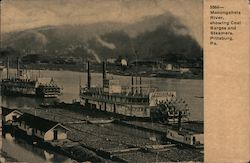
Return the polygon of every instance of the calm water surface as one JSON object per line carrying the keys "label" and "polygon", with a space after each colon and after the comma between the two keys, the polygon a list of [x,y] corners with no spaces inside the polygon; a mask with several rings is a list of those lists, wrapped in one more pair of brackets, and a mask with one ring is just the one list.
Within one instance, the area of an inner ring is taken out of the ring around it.
{"label": "calm water surface", "polygon": [[[190,109],[191,114],[190,117],[191,120],[199,120],[203,121],[203,115],[204,111],[203,106],[203,98],[198,98],[203,96],[203,80],[181,79],[152,78],[146,77],[142,77],[142,84],[150,85],[150,87],[154,87],[163,90],[176,91],[178,98],[184,99],[187,103]],[[4,151],[8,153],[11,157],[15,158],[20,161],[35,162],[37,163],[42,162],[72,162],[71,160],[63,156],[40,149],[23,142],[19,141],[14,138],[8,133],[3,139],[2,143]],[[75,99],[79,99],[79,91],[80,85],[86,85],[87,81],[86,80],[87,74],[82,72],[60,71],[55,71],[45,70],[41,71],[33,70],[34,71],[29,71],[30,77],[34,79],[40,75],[42,77],[53,77],[53,79],[59,86],[63,88],[63,95],[59,97],[59,101],[70,102]],[[52,99],[46,99],[23,97],[9,97],[1,96],[0,104],[7,107],[14,108],[33,108],[38,107],[41,102],[46,102]],[[102,86],[102,74],[98,73],[91,73],[92,81],[92,86]],[[131,85],[131,77],[123,76],[111,75],[107,75],[119,80],[123,86],[127,86]],[[6,72],[1,72],[0,77],[2,78],[6,77]],[[10,75],[14,76],[16,70],[11,70]]]}
{"label": "calm water surface", "polygon": [[[146,77],[142,77],[142,84],[150,85],[150,87],[159,88],[157,89],[162,90],[177,91],[177,97],[185,100],[189,107],[191,112],[190,119],[193,120],[203,120],[204,116],[203,115],[204,111],[203,106],[203,98],[199,98],[203,96],[203,80],[183,79],[152,78]],[[59,71],[41,70],[40,73],[36,70],[31,70],[33,71],[29,71],[30,77],[34,79],[40,74],[41,77],[52,77],[57,84],[63,88],[63,94],[60,98],[60,101],[71,102],[75,99],[79,99],[79,89],[80,85],[86,85],[87,81],[86,80],[87,74],[82,72],[63,71]],[[40,103],[44,101],[44,99],[31,98],[23,97],[2,97],[2,105],[10,107],[21,107],[32,108],[37,107]],[[102,73],[92,73],[91,76],[92,80],[91,81],[92,86],[102,86]],[[127,86],[131,85],[131,77],[114,75],[109,75],[109,76],[119,80],[122,85],[127,85]],[[10,75],[14,76],[16,70],[11,70]],[[6,72],[2,72],[1,76],[4,77],[6,76]]]}
{"label": "calm water surface", "polygon": [[20,139],[15,139],[10,133],[6,133],[2,139],[2,147],[3,151],[7,153],[8,155],[9,156],[16,159],[21,162],[38,163],[69,163],[74,162],[74,161],[67,157],[57,154],[53,152],[41,149],[31,145]]}

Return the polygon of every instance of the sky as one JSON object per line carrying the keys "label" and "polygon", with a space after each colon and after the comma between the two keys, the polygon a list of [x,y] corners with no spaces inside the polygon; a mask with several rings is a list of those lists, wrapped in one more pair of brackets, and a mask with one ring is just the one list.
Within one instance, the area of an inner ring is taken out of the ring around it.
{"label": "sky", "polygon": [[1,0],[1,32],[8,32],[29,29],[38,27],[51,25],[76,24],[88,24],[103,21],[107,21],[128,23],[132,23],[140,20],[146,16],[155,16],[160,15],[168,11],[178,18],[183,24],[187,26],[195,39],[202,45],[203,14],[202,16],[203,10],[202,0]]}

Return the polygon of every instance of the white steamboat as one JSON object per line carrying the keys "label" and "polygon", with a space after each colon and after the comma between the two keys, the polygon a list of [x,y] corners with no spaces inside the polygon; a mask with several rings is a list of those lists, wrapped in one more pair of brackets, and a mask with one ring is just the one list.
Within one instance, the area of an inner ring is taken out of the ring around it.
{"label": "white steamboat", "polygon": [[[93,109],[97,109],[101,111],[108,112],[121,115],[128,117],[132,117],[148,119],[157,119],[169,123],[177,123],[179,118],[183,121],[187,121],[189,114],[189,110],[187,105],[184,100],[176,98],[176,91],[161,91],[142,85],[141,77],[131,77],[131,86],[122,86],[119,80],[107,79],[106,74],[106,65],[107,64],[103,63],[103,87],[91,87],[91,78],[89,64],[88,62],[87,68],[88,82],[86,87],[80,87],[80,101],[82,105],[88,108]],[[139,83],[137,86],[137,78],[139,78]]]}

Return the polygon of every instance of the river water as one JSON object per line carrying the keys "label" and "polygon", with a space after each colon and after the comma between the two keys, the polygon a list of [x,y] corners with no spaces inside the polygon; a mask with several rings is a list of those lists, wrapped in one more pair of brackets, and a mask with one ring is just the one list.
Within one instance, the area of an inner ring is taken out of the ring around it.
{"label": "river water", "polygon": [[23,162],[36,163],[48,163],[52,162],[59,163],[67,163],[74,162],[69,158],[55,153],[51,151],[41,149],[36,147],[29,144],[23,140],[19,139],[17,139],[10,134],[11,133],[5,133],[2,139],[2,147],[3,151],[7,153],[9,157],[16,159],[19,161]]}
{"label": "river water", "polygon": [[[176,91],[177,97],[185,100],[188,105],[190,109],[190,120],[196,120],[203,121],[204,115],[203,102],[203,80],[183,79],[154,78],[152,77],[142,77],[142,84],[148,84],[148,86],[150,82],[150,87],[158,88],[160,90]],[[29,71],[30,77],[34,79],[39,76],[44,77],[53,77],[53,79],[59,86],[63,88],[63,93],[58,100],[66,102],[72,102],[72,100],[79,100],[79,91],[80,85],[86,85],[87,82],[86,77],[87,77],[86,73],[80,72],[65,71],[37,70]],[[63,159],[60,155],[52,154],[47,151],[42,150],[28,145],[22,142],[17,141],[9,135],[3,139],[3,150],[9,154],[13,157],[20,161],[37,162],[70,162],[65,158],[61,161],[55,159],[57,158]],[[13,108],[33,108],[38,107],[41,102],[45,102],[49,99],[44,99],[25,97],[8,97],[2,96],[0,101],[2,106]],[[102,74],[98,73],[91,73],[91,86],[102,86]],[[125,76],[111,75],[107,75],[120,81],[122,85],[131,85],[131,77]],[[6,72],[1,72],[0,79],[6,77]],[[9,75],[14,76],[16,72],[12,68]]]}
{"label": "river water", "polygon": [[[150,85],[151,88],[157,88],[160,90],[176,91],[178,99],[179,97],[186,101],[190,109],[190,120],[203,120],[204,116],[203,115],[204,111],[203,106],[203,80],[186,79],[160,78],[146,77],[142,77],[142,84]],[[71,102],[75,99],[79,99],[79,90],[80,84],[85,86],[87,82],[86,79],[87,76],[86,73],[80,72],[65,71],[61,71],[41,70],[40,72],[37,70],[29,71],[30,77],[34,79],[40,75],[42,77],[53,77],[53,79],[59,86],[63,88],[63,94],[60,98],[60,101]],[[9,107],[20,107],[33,108],[38,106],[44,100],[42,99],[23,97],[2,97],[2,105]],[[102,86],[102,74],[98,73],[91,73],[91,86]],[[120,81],[121,85],[127,85],[127,86],[131,85],[131,77],[127,76],[110,75],[108,76]],[[15,70],[11,70],[10,74],[12,77],[16,73]],[[4,77],[6,76],[6,72],[2,72],[1,76]],[[138,81],[139,84],[139,78]]]}

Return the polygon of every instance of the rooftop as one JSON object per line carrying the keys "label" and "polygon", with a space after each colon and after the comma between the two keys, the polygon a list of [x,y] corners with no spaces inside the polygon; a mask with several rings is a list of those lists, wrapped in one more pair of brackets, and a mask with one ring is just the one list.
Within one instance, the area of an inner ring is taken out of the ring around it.
{"label": "rooftop", "polygon": [[5,108],[7,107],[2,107],[2,115],[5,116],[9,114],[14,111],[16,111],[20,113],[21,113],[21,112],[15,109]]}
{"label": "rooftop", "polygon": [[[25,113],[16,120],[18,121],[25,121],[26,124],[33,128],[35,128],[45,132],[49,130],[57,125],[61,124],[60,123],[46,119],[36,116],[33,115],[28,113]],[[64,127],[67,131],[68,129]]]}

